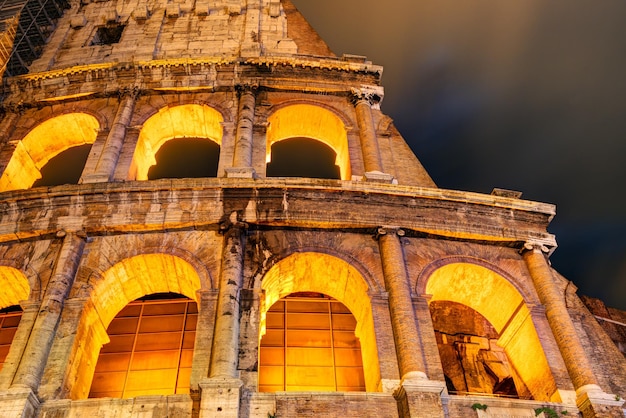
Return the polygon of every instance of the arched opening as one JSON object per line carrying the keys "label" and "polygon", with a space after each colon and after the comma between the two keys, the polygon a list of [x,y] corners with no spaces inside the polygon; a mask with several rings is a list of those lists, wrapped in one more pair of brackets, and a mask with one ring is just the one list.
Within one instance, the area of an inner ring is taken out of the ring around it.
{"label": "arched opening", "polygon": [[[261,314],[260,340],[267,346],[276,334],[276,319],[280,314],[271,313],[272,308],[279,310],[283,307],[283,316],[289,303],[289,295],[301,300],[316,294],[321,301],[301,301],[304,308],[325,305],[327,309],[332,309],[332,303],[339,313],[342,305],[354,318],[355,323],[354,330],[347,333],[353,333],[359,343],[365,390],[370,391],[379,390],[380,372],[375,331],[367,283],[356,269],[345,261],[333,256],[321,253],[306,252],[293,254],[278,262],[266,273],[261,284],[263,291]],[[322,380],[310,379],[301,384],[297,381],[287,379],[280,383],[271,375],[279,368],[260,368],[259,373],[260,390],[272,390],[282,384],[286,387],[323,387],[327,390],[334,390]],[[356,369],[346,369],[345,376],[357,376],[358,361],[354,359],[355,352],[353,346],[346,353],[347,358],[343,364]],[[335,390],[362,390],[362,381],[358,378],[350,377],[350,382],[339,381],[339,376]],[[293,316],[304,320],[303,326],[308,326],[306,318],[319,318],[328,314],[310,312],[305,315]],[[298,335],[298,330],[287,327],[286,333],[294,332]],[[271,336],[266,340],[264,338],[269,328]],[[281,300],[288,305],[275,304]],[[285,366],[302,366],[292,363]],[[346,333],[343,333],[337,337],[345,337]],[[294,301],[296,309],[299,301]],[[346,344],[356,345],[355,341]],[[300,349],[307,347],[293,346]],[[333,350],[326,350],[327,355]],[[346,314],[342,319],[349,318]]]}
{"label": "arched opening", "polygon": [[28,300],[30,293],[30,286],[28,281],[22,272],[12,267],[4,266],[0,266],[0,289],[3,289],[0,293],[0,369],[1,371],[7,359],[15,335],[22,316],[22,310],[19,304],[22,301]]}
{"label": "arched opening", "polygon": [[68,184],[78,184],[84,167],[91,149],[91,143],[72,147],[58,154],[50,160],[40,169],[41,177],[33,183],[32,187],[47,186],[52,186]]}
{"label": "arched opening", "polygon": [[[91,146],[95,141],[99,128],[99,123],[93,116],[83,113],[71,113],[62,115],[46,120],[31,130],[17,145],[12,157],[0,179],[0,191],[27,189],[33,186],[36,180],[42,178],[42,169],[50,160],[67,150],[78,147],[81,153],[88,153]],[[73,160],[71,171],[78,171],[82,172],[86,158]],[[65,171],[66,167],[58,166],[54,171]],[[67,155],[72,155],[79,151],[75,150]]]}
{"label": "arched opening", "polygon": [[259,353],[259,391],[264,392],[289,391],[365,391],[362,357],[359,340],[355,335],[356,320],[347,307],[340,302],[323,294],[308,292],[301,292],[288,295],[273,304],[266,313],[266,333],[261,339]]}
{"label": "arched opening", "polygon": [[449,394],[492,394],[500,396],[516,398],[520,397],[517,390],[518,385],[523,388],[522,393],[527,393],[528,391],[512,366],[504,349],[497,345],[499,335],[489,321],[479,313],[469,307],[455,302],[441,301],[435,301],[429,306],[434,328],[439,352]]}
{"label": "arched opening", "polygon": [[0,310],[0,371],[3,368],[20,321],[22,316],[22,308],[18,305],[14,305]]}
{"label": "arched opening", "polygon": [[[274,170],[274,145],[285,140],[295,141],[285,147],[297,149],[289,152],[291,156],[295,155],[302,161],[306,160],[297,150],[303,139],[316,140],[328,146],[334,152],[335,158],[334,163],[326,162],[324,163],[328,170],[334,170],[335,166],[339,167],[339,179],[349,180],[351,176],[350,163],[347,135],[345,124],[336,114],[322,107],[306,104],[294,104],[280,109],[273,113],[268,119],[266,154],[266,161],[269,169]],[[309,143],[308,149],[314,149],[319,154],[318,146],[313,143]],[[322,178],[335,178],[323,176]]]}
{"label": "arched opening", "polygon": [[[124,308],[137,309],[133,301],[151,295],[160,293],[181,295],[197,303],[197,292],[201,286],[199,276],[191,264],[178,257],[166,254],[144,254],[122,260],[104,272],[101,279],[95,284],[89,299],[85,304],[75,338],[72,353],[74,360],[70,366],[67,378],[70,383],[70,398],[75,399],[85,399],[90,391],[97,361],[101,348],[112,340],[107,333],[114,319],[120,313],[129,314]],[[122,396],[136,396],[137,392],[130,390]],[[184,299],[180,303],[189,306],[190,302]],[[187,314],[193,314],[194,308],[188,308]],[[187,380],[180,388],[188,387],[189,382]],[[160,394],[166,394],[159,385]],[[97,393],[108,392],[98,388]],[[143,304],[159,303],[147,301]],[[188,338],[184,344],[191,344]],[[164,302],[164,310],[169,305]]]}
{"label": "arched opening", "polygon": [[[504,391],[509,395],[513,394],[512,385],[519,397],[544,401],[554,401],[558,396],[557,389],[529,310],[522,296],[514,286],[501,275],[492,270],[477,264],[460,262],[444,265],[433,272],[426,283],[426,293],[431,295],[430,308],[438,340],[443,367],[457,392],[477,392],[488,394]],[[483,375],[463,385],[460,379],[467,379],[468,374],[461,369],[470,369]],[[451,361],[453,349],[462,356],[457,362]],[[468,365],[475,360],[474,366]]]}
{"label": "arched opening", "polygon": [[340,168],[335,164],[336,158],[336,154],[332,148],[321,142],[313,139],[305,138],[292,138],[274,143],[271,150],[272,161],[267,164],[266,173],[266,177],[299,177],[329,179],[341,179]]}
{"label": "arched opening", "polygon": [[213,177],[217,176],[220,149],[219,145],[210,140],[195,138],[181,138],[167,141],[155,155],[156,165],[151,166],[148,172],[148,180],[154,180],[164,178],[192,178]]}
{"label": "arched opening", "polygon": [[110,397],[121,398],[130,398],[142,395],[163,395],[189,393],[189,387],[198,310],[195,302],[181,295],[169,293],[144,296],[126,305],[113,319],[106,330],[110,340],[100,351],[89,395],[90,398]]}
{"label": "arched opening", "polygon": [[[161,165],[157,158],[157,154],[168,141],[183,139],[192,139],[196,141],[176,142],[160,157],[165,158],[165,154],[174,153],[182,150],[185,153],[198,151],[194,146],[202,147],[200,139],[212,141],[217,147],[218,152],[221,145],[223,116],[216,110],[206,105],[189,104],[162,108],[157,113],[146,120],[142,127],[139,135],[128,178],[138,180],[148,180],[151,167]],[[217,159],[212,156],[215,152],[215,149],[209,153],[209,161],[200,164],[210,167],[210,172],[217,172]],[[186,161],[184,157],[179,157],[169,168],[176,172],[176,166],[180,160]],[[187,159],[197,158],[190,154],[186,154]]]}

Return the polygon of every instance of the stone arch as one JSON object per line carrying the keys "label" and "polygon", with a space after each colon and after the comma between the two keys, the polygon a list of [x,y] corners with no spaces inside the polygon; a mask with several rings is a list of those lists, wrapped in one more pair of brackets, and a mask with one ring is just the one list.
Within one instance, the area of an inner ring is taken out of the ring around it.
{"label": "stone arch", "polygon": [[85,304],[77,331],[73,351],[74,360],[69,371],[69,381],[71,382],[70,395],[72,399],[84,399],[88,395],[98,354],[102,345],[108,342],[106,330],[109,324],[118,312],[130,302],[143,296],[158,293],[177,293],[198,302],[197,292],[201,287],[200,277],[192,265],[180,258],[167,254],[155,254],[139,255],[124,259],[112,266],[103,273],[100,281],[96,283]]}
{"label": "stone arch", "polygon": [[166,142],[173,139],[186,138],[194,138],[211,140],[221,147],[223,132],[222,126],[224,119],[222,114],[208,105],[192,104],[185,104],[162,108],[144,122],[140,132],[133,158],[129,175],[130,179],[147,180],[150,167],[156,164],[155,155]]}
{"label": "stone arch", "polygon": [[50,118],[31,129],[22,140],[18,142],[12,157],[0,179],[0,191],[26,189],[32,186],[35,181],[42,177],[41,170],[49,160],[72,147],[88,144],[93,144],[96,139],[100,126],[99,121],[93,116],[86,113],[67,113]]}
{"label": "stone arch", "polygon": [[278,251],[276,256],[271,258],[260,274],[266,274],[275,264],[288,257],[294,254],[301,253],[307,253],[324,254],[339,259],[348,264],[353,268],[357,270],[358,273],[365,282],[368,289],[368,294],[377,294],[381,292],[385,292],[384,286],[375,278],[368,266],[352,254],[347,252],[339,251],[335,248],[329,246],[317,245],[303,245],[295,247],[281,247]]}
{"label": "stone arch", "polygon": [[263,292],[261,304],[261,315],[260,334],[264,334],[266,312],[275,302],[284,297],[297,292],[318,292],[329,296],[343,303],[355,317],[357,322],[355,333],[360,340],[362,353],[366,387],[367,391],[377,391],[380,383],[380,370],[372,310],[367,284],[358,271],[351,265],[342,259],[322,253],[303,252],[293,254],[283,259],[270,268],[263,278],[261,285]]}
{"label": "stone arch", "polygon": [[6,266],[0,266],[0,288],[3,290],[0,293],[0,310],[15,305],[19,305],[20,301],[28,300],[30,295],[30,286],[27,278],[21,271],[15,268]]}
{"label": "stone arch", "polygon": [[477,256],[455,255],[450,255],[434,260],[425,266],[417,278],[415,285],[416,294],[422,294],[426,293],[426,288],[428,280],[434,271],[446,265],[456,263],[465,263],[480,266],[492,271],[506,280],[519,292],[527,303],[534,304],[539,303],[539,299],[533,289],[530,289],[521,282],[510,272],[504,269],[499,266]]}
{"label": "stone arch", "polygon": [[510,362],[534,399],[546,401],[554,399],[557,388],[533,321],[528,304],[518,289],[508,280],[498,272],[476,263],[450,261],[431,271],[427,277],[423,277],[424,293],[430,295],[430,303],[441,301],[453,302],[469,307],[487,319],[498,334],[497,345],[504,348]]}
{"label": "stone arch", "polygon": [[339,166],[341,180],[347,180],[351,179],[351,169],[346,124],[335,112],[319,105],[298,103],[282,107],[277,110],[268,117],[266,152],[266,164],[272,161],[271,153],[272,145],[280,141],[295,138],[307,138],[319,141],[331,148],[336,154],[335,164]]}

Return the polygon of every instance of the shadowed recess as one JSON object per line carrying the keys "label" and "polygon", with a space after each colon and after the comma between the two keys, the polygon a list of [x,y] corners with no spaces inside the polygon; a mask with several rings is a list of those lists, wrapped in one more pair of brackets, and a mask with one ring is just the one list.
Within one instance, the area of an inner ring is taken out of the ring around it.
{"label": "shadowed recess", "polygon": [[331,179],[341,179],[339,166],[335,165],[336,154],[332,148],[325,144],[319,141],[307,138],[292,138],[272,144],[271,150],[272,160],[267,166],[267,177],[301,177]]}
{"label": "shadowed recess", "polygon": [[49,160],[47,164],[40,169],[42,177],[33,183],[33,187],[46,186],[54,186],[66,184],[78,184],[91,148],[91,143],[78,146],[72,147]]}
{"label": "shadowed recess", "polygon": [[181,138],[166,142],[159,150],[156,155],[156,165],[151,166],[148,172],[148,179],[152,180],[164,178],[191,178],[216,177],[217,173],[220,149],[219,145],[211,140],[207,140],[199,138]]}

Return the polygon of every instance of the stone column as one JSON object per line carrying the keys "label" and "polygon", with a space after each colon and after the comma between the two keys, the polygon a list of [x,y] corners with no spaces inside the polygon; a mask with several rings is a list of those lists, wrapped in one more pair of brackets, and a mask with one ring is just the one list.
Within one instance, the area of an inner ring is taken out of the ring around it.
{"label": "stone column", "polygon": [[257,87],[246,85],[244,86],[240,85],[236,87],[239,100],[238,113],[233,161],[233,166],[226,169],[227,177],[254,177],[255,172],[252,166],[253,146],[253,135],[255,111],[256,93]]}
{"label": "stone column", "polygon": [[386,289],[389,295],[389,306],[399,368],[401,379],[410,378],[427,379],[421,348],[421,343],[413,306],[409,282],[406,271],[403,251],[400,237],[405,234],[401,229],[387,228],[379,228],[378,233],[379,249],[381,258]]}
{"label": "stone column", "polygon": [[243,283],[244,255],[244,246],[246,225],[236,220],[236,212],[232,213],[230,223],[222,226],[223,236],[222,262],[216,311],[216,315],[209,373],[209,378],[199,382],[201,392],[200,409],[200,416],[238,418],[242,382],[239,378],[238,368],[241,290]]}
{"label": "stone column", "polygon": [[544,247],[531,244],[525,244],[523,256],[541,302],[544,306],[547,319],[553,333],[571,379],[576,390],[578,408],[583,412],[583,417],[590,418],[598,416],[597,406],[602,405],[601,409],[619,407],[623,401],[618,406],[614,395],[605,394],[598,384],[585,349],[578,336],[565,302],[565,297],[553,275],[552,270],[543,252]]}
{"label": "stone column", "polygon": [[211,353],[211,348],[213,341],[214,326],[216,314],[217,291],[209,290],[200,290],[196,292],[198,301],[198,319],[196,327],[196,342],[193,355],[191,376],[190,379],[190,385],[192,390],[198,390],[198,386],[201,381],[208,376]]}
{"label": "stone column", "polygon": [[19,117],[19,113],[15,111],[10,111],[8,109],[0,123],[0,175],[2,175],[12,156],[16,147],[16,143],[9,143],[8,140],[16,126]]}
{"label": "stone column", "polygon": [[22,359],[19,365],[11,387],[27,387],[36,392],[41,379],[47,359],[59,322],[65,301],[73,284],[78,265],[82,255],[85,244],[85,240],[74,233],[67,233],[61,232],[57,235],[64,237],[50,281],[48,285],[30,337],[26,345]]}
{"label": "stone column", "polygon": [[366,178],[381,181],[386,181],[390,182],[392,177],[384,174],[384,178],[378,178],[383,172],[383,168],[372,112],[372,104],[381,99],[379,95],[354,89],[352,91],[352,101],[355,107],[359,132],[361,147]]}
{"label": "stone column", "polygon": [[83,177],[82,183],[87,183],[106,182],[112,180],[121,150],[125,139],[126,133],[132,118],[136,101],[138,96],[138,89],[130,89],[120,92],[120,102],[113,122],[105,143],[104,147],[96,165],[94,172]]}
{"label": "stone column", "polygon": [[240,313],[240,293],[243,282],[244,242],[245,224],[235,222],[228,225],[224,231],[221,272],[213,344],[210,367],[210,378],[238,378],[237,366],[238,360],[239,325]]}
{"label": "stone column", "polygon": [[0,143],[10,137],[15,127],[16,127],[17,121],[20,115],[18,111],[7,110],[0,122]]}
{"label": "stone column", "polygon": [[30,300],[19,302],[22,309],[22,316],[21,318],[0,374],[0,390],[5,390],[9,388],[13,380],[21,359],[36,319],[39,308],[39,301],[33,301]]}

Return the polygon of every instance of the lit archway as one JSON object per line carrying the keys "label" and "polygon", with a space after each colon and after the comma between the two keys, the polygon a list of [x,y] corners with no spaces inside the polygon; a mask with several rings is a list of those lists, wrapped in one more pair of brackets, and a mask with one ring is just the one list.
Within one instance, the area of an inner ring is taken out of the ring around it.
{"label": "lit archway", "polygon": [[30,285],[25,275],[19,270],[15,268],[7,266],[0,266],[0,287],[2,290],[0,293],[0,310],[15,305],[17,305],[22,301],[28,300],[30,293]]}
{"label": "lit archway", "polygon": [[[71,148],[87,144],[93,144],[97,136],[99,124],[96,118],[86,113],[69,113],[49,119],[36,126],[18,143],[12,157],[0,179],[0,191],[27,189],[31,187],[35,181],[42,177],[41,169],[54,157]],[[84,160],[80,163],[84,166]]]}
{"label": "lit archway", "polygon": [[272,146],[277,142],[293,138],[309,138],[322,142],[331,148],[336,154],[335,164],[339,167],[341,180],[349,180],[351,176],[350,161],[346,128],[344,123],[336,114],[322,107],[308,104],[294,104],[282,108],[273,113],[268,119],[266,151],[266,163],[270,163],[272,159]]}
{"label": "lit archway", "polygon": [[22,310],[18,303],[28,299],[30,294],[30,287],[28,281],[22,272],[14,268],[6,266],[0,266],[0,288],[3,290],[0,293],[0,370],[2,369],[9,353],[18,326],[22,315]]}
{"label": "lit archway", "polygon": [[366,391],[378,391],[380,380],[380,372],[377,347],[372,312],[367,283],[356,269],[345,261],[336,257],[321,253],[306,252],[292,254],[274,265],[264,277],[261,286],[264,292],[262,301],[261,316],[261,338],[266,332],[266,315],[269,309],[279,300],[291,294],[302,292],[310,292],[323,294],[337,300],[347,307],[356,320],[356,328],[354,332],[360,343]]}
{"label": "lit archway", "polygon": [[155,157],[160,148],[169,140],[184,138],[199,138],[208,139],[221,146],[223,127],[222,129],[223,117],[220,112],[206,105],[189,104],[162,108],[157,113],[146,120],[141,129],[134,154],[129,178],[139,180],[147,180],[150,167],[154,166],[157,162]]}
{"label": "lit archway", "polygon": [[499,274],[492,270],[477,264],[455,262],[440,267],[431,274],[426,285],[426,293],[432,296],[430,303],[432,307],[441,301],[456,303],[471,308],[487,320],[497,335],[497,345],[503,348],[514,371],[513,377],[521,380],[515,383],[518,390],[527,390],[529,395],[519,394],[543,401],[553,401],[558,397],[557,388],[528,308],[521,294],[509,281]]}
{"label": "lit archway", "polygon": [[91,398],[113,397],[118,398],[131,398],[143,395],[164,395],[189,393],[190,379],[198,312],[196,302],[176,294],[168,293],[160,293],[147,296],[134,301],[125,306],[115,317],[106,330],[111,341],[102,347],[96,366],[89,396]]}
{"label": "lit archway", "polygon": [[296,391],[364,391],[365,387],[361,349],[359,341],[355,334],[356,320],[347,307],[340,302],[323,294],[311,292],[299,292],[278,300],[266,313],[266,333],[261,339],[259,350],[259,392]]}
{"label": "lit archway", "polygon": [[85,306],[78,328],[73,351],[75,360],[69,372],[72,399],[82,399],[88,397],[98,355],[102,346],[110,341],[106,330],[115,316],[131,302],[144,296],[160,293],[173,293],[184,296],[197,303],[197,292],[201,286],[200,277],[192,265],[178,257],[166,254],[144,254],[125,259],[106,270],[91,292],[90,297]]}

